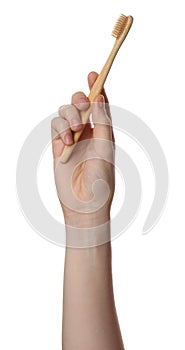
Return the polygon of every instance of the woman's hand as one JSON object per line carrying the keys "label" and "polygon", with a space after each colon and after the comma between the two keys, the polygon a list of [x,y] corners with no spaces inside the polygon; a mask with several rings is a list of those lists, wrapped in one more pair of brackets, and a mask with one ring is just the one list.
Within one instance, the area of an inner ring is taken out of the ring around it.
{"label": "woman's hand", "polygon": [[[91,104],[83,92],[77,92],[72,96],[71,105],[66,105],[59,108],[59,116],[52,121],[53,154],[54,158],[55,180],[58,194],[63,210],[65,221],[68,225],[75,227],[91,227],[94,225],[99,225],[106,222],[110,219],[110,209],[114,192],[114,140],[107,98],[103,90],[102,95],[98,96],[92,105],[92,114],[93,128],[91,122],[87,123],[80,138],[78,143],[75,147],[70,158],[65,165],[59,161],[65,145],[73,145],[73,132],[81,130],[82,124],[80,112],[88,109]],[[88,81],[90,90],[98,76],[97,73],[92,72],[88,76]]]}

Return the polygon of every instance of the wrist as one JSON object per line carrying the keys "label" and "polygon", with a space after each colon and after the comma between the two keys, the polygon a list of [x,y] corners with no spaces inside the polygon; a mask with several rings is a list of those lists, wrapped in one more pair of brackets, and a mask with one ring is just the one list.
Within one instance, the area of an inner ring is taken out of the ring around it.
{"label": "wrist", "polygon": [[110,211],[103,208],[97,212],[89,214],[84,214],[72,212],[68,212],[68,214],[64,215],[66,228],[66,246],[76,248],[85,248],[94,247],[105,243],[110,242]]}
{"label": "wrist", "polygon": [[71,211],[64,215],[65,224],[72,227],[77,228],[90,228],[98,226],[103,224],[110,220],[110,211],[108,210],[99,210],[98,212],[90,213],[78,213]]}

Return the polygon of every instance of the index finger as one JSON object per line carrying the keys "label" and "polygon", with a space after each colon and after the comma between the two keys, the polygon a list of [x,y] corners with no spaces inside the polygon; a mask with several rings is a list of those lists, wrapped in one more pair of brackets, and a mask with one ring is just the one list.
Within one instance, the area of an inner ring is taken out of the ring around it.
{"label": "index finger", "polygon": [[83,111],[88,109],[90,105],[89,99],[87,97],[83,92],[79,91],[72,95],[71,102],[79,111]]}

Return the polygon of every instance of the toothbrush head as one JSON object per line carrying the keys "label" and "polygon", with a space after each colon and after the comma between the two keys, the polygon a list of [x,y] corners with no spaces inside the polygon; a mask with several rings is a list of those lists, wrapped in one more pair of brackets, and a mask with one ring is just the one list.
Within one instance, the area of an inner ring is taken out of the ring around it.
{"label": "toothbrush head", "polygon": [[129,31],[133,21],[133,17],[131,16],[126,16],[122,14],[121,14],[116,23],[114,28],[112,32],[112,34],[116,39],[120,38],[120,36],[124,33]]}

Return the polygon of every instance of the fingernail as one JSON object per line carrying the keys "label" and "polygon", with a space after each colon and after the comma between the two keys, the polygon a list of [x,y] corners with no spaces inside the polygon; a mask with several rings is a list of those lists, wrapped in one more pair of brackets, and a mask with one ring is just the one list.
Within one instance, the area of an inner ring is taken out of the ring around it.
{"label": "fingernail", "polygon": [[105,102],[104,97],[105,96],[101,95],[98,97],[98,104],[100,108],[103,108],[104,104],[104,100]]}
{"label": "fingernail", "polygon": [[73,143],[72,137],[70,133],[67,133],[64,137],[64,142],[69,145]]}
{"label": "fingernail", "polygon": [[87,103],[88,102],[86,98],[82,98],[78,99],[78,103],[77,101],[78,104],[83,103]]}
{"label": "fingernail", "polygon": [[87,105],[88,101],[86,98],[82,98],[78,99],[78,100],[76,104],[78,108],[79,106],[81,109],[83,105]]}

